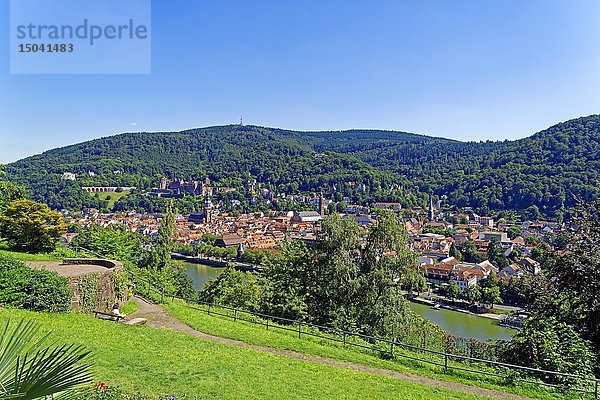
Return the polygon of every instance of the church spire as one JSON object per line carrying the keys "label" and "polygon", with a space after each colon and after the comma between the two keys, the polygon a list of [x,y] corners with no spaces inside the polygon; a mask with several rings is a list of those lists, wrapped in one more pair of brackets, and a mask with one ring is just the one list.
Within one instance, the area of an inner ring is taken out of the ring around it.
{"label": "church spire", "polygon": [[429,206],[428,217],[429,221],[434,221],[435,217],[434,209],[433,204],[433,194],[430,194],[430,202]]}

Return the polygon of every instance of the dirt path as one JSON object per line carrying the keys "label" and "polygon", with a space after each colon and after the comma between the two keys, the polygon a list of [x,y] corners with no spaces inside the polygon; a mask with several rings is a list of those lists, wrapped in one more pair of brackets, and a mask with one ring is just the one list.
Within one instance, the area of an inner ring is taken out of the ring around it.
{"label": "dirt path", "polygon": [[334,360],[306,354],[285,350],[276,349],[264,346],[250,344],[237,340],[219,337],[203,333],[192,328],[170,315],[161,307],[150,303],[140,298],[134,298],[140,308],[128,317],[133,318],[146,318],[149,326],[155,328],[166,328],[215,342],[238,346],[281,356],[323,364],[332,366],[348,368],[367,373],[381,375],[405,381],[436,387],[444,388],[464,393],[497,399],[527,400],[528,398],[504,392],[472,386],[454,382],[442,381],[413,374],[372,367],[364,365]]}

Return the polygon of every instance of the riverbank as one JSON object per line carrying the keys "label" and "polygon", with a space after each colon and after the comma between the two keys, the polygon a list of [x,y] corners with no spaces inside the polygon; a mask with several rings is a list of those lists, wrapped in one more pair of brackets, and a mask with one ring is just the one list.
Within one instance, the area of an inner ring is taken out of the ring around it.
{"label": "riverbank", "polygon": [[487,318],[493,320],[500,321],[502,316],[497,314],[491,313],[476,313],[459,307],[432,301],[418,296],[419,297],[409,297],[407,300],[426,305],[433,306],[436,304],[439,304],[441,308],[463,313],[479,317]]}
{"label": "riverbank", "polygon": [[195,264],[200,264],[218,268],[223,268],[228,267],[231,263],[235,269],[245,272],[250,271],[257,271],[263,268],[263,267],[245,263],[230,260],[222,259],[188,256],[178,253],[171,253],[171,259],[183,261]]}

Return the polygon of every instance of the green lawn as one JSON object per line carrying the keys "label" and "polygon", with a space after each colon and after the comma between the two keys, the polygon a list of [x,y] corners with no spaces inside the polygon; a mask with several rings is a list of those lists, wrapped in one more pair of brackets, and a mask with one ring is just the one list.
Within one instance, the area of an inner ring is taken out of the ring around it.
{"label": "green lawn", "polygon": [[173,331],[152,329],[144,326],[134,327],[96,319],[91,316],[77,313],[59,314],[42,314],[16,310],[0,309],[0,324],[10,318],[14,320],[31,319],[41,324],[44,330],[51,330],[53,337],[69,343],[80,343],[92,350],[95,356],[95,379],[119,386],[128,391],[157,396],[168,394],[187,395],[187,399],[406,399],[477,399],[481,397],[466,395],[443,389],[429,387],[347,369],[292,359],[230,345],[211,342]]}
{"label": "green lawn", "polygon": [[55,250],[54,252],[48,253],[31,254],[22,252],[10,251],[6,243],[0,242],[0,254],[12,257],[12,258],[23,261],[61,261],[65,258],[70,257],[75,257],[76,255],[75,251],[69,250],[64,251],[62,250]]}
{"label": "green lawn", "polygon": [[[100,200],[107,200],[108,196],[111,199],[108,199],[108,208],[111,209],[115,206],[113,205],[122,198],[130,194],[131,190],[124,190],[121,192],[104,192],[98,193],[98,196]],[[95,193],[92,194],[95,195]]]}
{"label": "green lawn", "polygon": [[[381,359],[376,352],[349,347],[324,339],[303,335],[300,340],[297,333],[278,329],[271,328],[267,331],[265,326],[246,322],[234,321],[229,318],[208,314],[187,307],[183,301],[176,300],[163,306],[172,315],[188,325],[202,332],[217,336],[240,340],[249,343],[298,352],[403,372],[408,372],[424,376],[519,394],[525,396],[543,399],[572,398],[579,398],[574,394],[558,393],[541,385],[537,386],[525,384],[508,384],[501,378],[489,377],[451,369],[449,373],[444,373],[443,367],[433,365],[400,357],[394,360]],[[415,357],[427,358],[442,364],[444,358],[396,349],[394,354],[399,355],[403,354]],[[450,362],[450,366],[459,364]]]}

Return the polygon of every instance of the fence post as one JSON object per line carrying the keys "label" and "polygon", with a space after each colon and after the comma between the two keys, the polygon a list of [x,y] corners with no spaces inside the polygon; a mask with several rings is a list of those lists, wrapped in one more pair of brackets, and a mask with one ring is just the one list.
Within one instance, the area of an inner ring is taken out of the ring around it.
{"label": "fence post", "polygon": [[267,317],[266,322],[266,330],[270,329],[269,328],[269,320]]}
{"label": "fence post", "polygon": [[394,343],[395,342],[391,341],[390,346],[390,352],[392,357],[394,357]]}
{"label": "fence post", "polygon": [[299,320],[298,325],[298,338],[302,337],[301,336],[301,323]]}
{"label": "fence post", "polygon": [[448,371],[448,355],[446,352],[445,355],[444,367],[446,374]]}
{"label": "fence post", "polygon": [[162,287],[161,296],[161,303],[164,303],[164,299],[165,291],[164,287]]}
{"label": "fence post", "polygon": [[234,312],[234,321],[237,321],[237,309],[235,309]]}
{"label": "fence post", "polygon": [[346,343],[346,335],[347,335],[345,331],[343,333],[343,344],[345,347]]}
{"label": "fence post", "polygon": [[209,302],[208,307],[208,315],[210,315],[211,308],[211,304]]}
{"label": "fence post", "polygon": [[595,391],[594,398],[597,399],[599,398],[599,384],[600,380],[596,379],[595,382]]}

